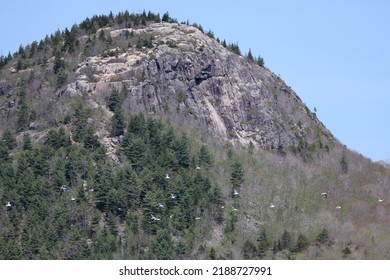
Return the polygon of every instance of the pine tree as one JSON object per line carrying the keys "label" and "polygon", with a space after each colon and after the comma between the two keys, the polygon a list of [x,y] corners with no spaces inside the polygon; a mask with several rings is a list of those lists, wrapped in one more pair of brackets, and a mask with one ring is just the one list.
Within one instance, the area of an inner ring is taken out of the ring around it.
{"label": "pine tree", "polygon": [[162,22],[170,22],[171,19],[168,12],[167,12],[163,14],[162,18]]}
{"label": "pine tree", "polygon": [[348,246],[346,247],[342,250],[343,256],[343,258],[347,258],[352,252],[350,248]]}
{"label": "pine tree", "polygon": [[113,116],[112,121],[111,136],[114,137],[119,136],[124,134],[125,122],[123,112],[120,108],[116,108],[116,109]]}
{"label": "pine tree", "polygon": [[165,260],[169,260],[174,258],[174,242],[173,242],[169,233],[167,229],[162,229],[157,232],[157,234],[156,239],[153,241],[150,248],[152,256],[154,259]]}
{"label": "pine tree", "polygon": [[254,61],[254,58],[252,54],[251,50],[250,48],[247,55],[247,59],[252,62]]}
{"label": "pine tree", "polygon": [[343,154],[340,161],[340,166],[343,173],[347,173],[348,171],[349,164],[346,156],[344,152]]}
{"label": "pine tree", "polygon": [[301,252],[307,249],[309,245],[309,241],[307,240],[306,236],[301,233],[298,237],[296,241],[295,245],[292,251],[297,253],[300,252]]}
{"label": "pine tree", "polygon": [[180,167],[187,168],[189,167],[190,160],[189,141],[188,136],[187,138],[186,134],[183,134],[180,140],[176,142],[176,147],[175,151],[178,162]]}
{"label": "pine tree", "polygon": [[203,167],[207,168],[211,167],[213,162],[213,158],[211,153],[207,146],[206,145],[202,145],[199,154],[199,164]]}
{"label": "pine tree", "polygon": [[119,108],[121,106],[122,102],[122,98],[120,94],[117,90],[113,90],[111,94],[108,99],[107,105],[109,109],[113,112],[115,112],[117,108]]}
{"label": "pine tree", "polygon": [[317,236],[316,240],[321,244],[323,244],[328,243],[330,239],[328,230],[325,228],[323,228],[323,229]]}
{"label": "pine tree", "polygon": [[98,138],[95,134],[94,131],[91,127],[87,127],[85,130],[85,132],[83,141],[85,148],[93,150],[98,149],[96,148],[100,147],[100,141],[99,143]]}
{"label": "pine tree", "polygon": [[61,71],[59,70],[63,70],[65,66],[64,61],[61,56],[61,54],[60,50],[57,50],[55,53],[55,57],[53,69],[54,73],[57,74]]}
{"label": "pine tree", "polygon": [[7,149],[12,150],[15,146],[16,145],[16,141],[15,137],[9,128],[6,128],[3,134],[2,139],[1,139]]}
{"label": "pine tree", "polygon": [[282,251],[284,249],[290,249],[291,247],[291,237],[290,233],[286,230],[285,230],[282,235],[281,238],[281,247]]}
{"label": "pine tree", "polygon": [[32,142],[30,134],[27,132],[23,134],[22,147],[23,150],[32,150]]}
{"label": "pine tree", "polygon": [[265,229],[262,229],[260,232],[259,236],[257,239],[258,243],[259,241],[258,249],[258,251],[257,249],[260,258],[263,258],[268,250],[270,246],[271,245],[267,234]]}
{"label": "pine tree", "polygon": [[231,168],[231,181],[233,188],[237,188],[242,186],[241,185],[244,181],[244,172],[243,167],[241,162],[237,160],[235,160],[232,165]]}
{"label": "pine tree", "polygon": [[29,124],[29,112],[26,100],[24,99],[26,98],[22,98],[21,102],[21,106],[19,111],[18,113],[18,117],[17,122],[18,130],[21,131],[25,130],[27,128]]}
{"label": "pine tree", "polygon": [[0,164],[7,161],[9,158],[9,153],[8,149],[3,141],[1,141],[0,144]]}
{"label": "pine tree", "polygon": [[255,245],[253,244],[251,240],[248,239],[244,242],[242,251],[243,255],[243,258],[248,260],[249,259],[254,259],[257,255],[257,251]]}
{"label": "pine tree", "polygon": [[261,67],[264,67],[264,60],[261,56],[257,56],[259,57],[256,59],[257,64]]}

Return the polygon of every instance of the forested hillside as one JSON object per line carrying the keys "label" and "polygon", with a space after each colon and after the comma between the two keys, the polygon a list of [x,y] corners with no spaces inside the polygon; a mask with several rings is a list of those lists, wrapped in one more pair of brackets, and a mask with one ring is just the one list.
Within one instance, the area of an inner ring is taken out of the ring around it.
{"label": "forested hillside", "polygon": [[162,16],[151,13],[132,14],[125,12],[117,15],[95,16],[63,31],[58,31],[42,40],[20,48],[17,53],[0,58],[0,259],[344,259],[386,259],[390,257],[390,170],[385,166],[371,161],[343,146],[281,79],[264,67],[264,59],[249,52],[242,57],[239,46],[216,38],[212,31],[205,32],[200,24],[179,23],[167,13]]}

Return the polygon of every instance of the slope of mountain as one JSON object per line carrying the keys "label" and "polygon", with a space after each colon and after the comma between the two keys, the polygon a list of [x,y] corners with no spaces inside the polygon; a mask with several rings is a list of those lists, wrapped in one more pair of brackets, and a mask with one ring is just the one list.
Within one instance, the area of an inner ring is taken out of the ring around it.
{"label": "slope of mountain", "polygon": [[249,56],[240,56],[238,47],[215,39],[212,33],[204,34],[199,26],[178,23],[164,15],[162,23],[156,14],[131,15],[126,12],[115,16],[96,16],[77,25],[20,49],[13,57],[2,58],[0,82],[1,144],[0,200],[2,204],[0,238],[1,258],[313,258],[387,258],[390,246],[389,231],[389,171],[342,146],[303,103],[293,90],[278,77]]}

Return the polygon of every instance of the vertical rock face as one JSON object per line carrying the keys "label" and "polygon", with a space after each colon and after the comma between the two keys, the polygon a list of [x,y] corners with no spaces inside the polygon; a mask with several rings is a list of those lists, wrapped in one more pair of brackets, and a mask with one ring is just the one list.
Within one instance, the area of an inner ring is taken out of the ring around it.
{"label": "vertical rock face", "polygon": [[[73,98],[82,95],[95,107],[105,107],[105,97],[114,90],[125,92],[124,110],[130,113],[142,112],[174,116],[184,122],[196,126],[217,138],[239,144],[247,144],[251,142],[259,148],[268,149],[281,146],[285,148],[312,145],[318,143],[326,145],[334,139],[313,113],[309,111],[292,89],[273,73],[228,50],[215,40],[205,35],[195,27],[185,25],[166,23],[156,23],[143,28],[133,29],[115,29],[105,28],[105,34],[109,33],[113,41],[118,40],[126,33],[131,33],[142,38],[150,38],[151,44],[144,47],[114,48],[107,51],[115,52],[116,56],[105,56],[101,54],[94,56],[86,56],[80,60],[68,84],[57,90],[56,94],[61,97]],[[0,83],[0,93],[4,95],[10,85]],[[38,92],[44,92],[45,88],[42,84]],[[106,119],[110,119],[111,115],[107,114]]]}

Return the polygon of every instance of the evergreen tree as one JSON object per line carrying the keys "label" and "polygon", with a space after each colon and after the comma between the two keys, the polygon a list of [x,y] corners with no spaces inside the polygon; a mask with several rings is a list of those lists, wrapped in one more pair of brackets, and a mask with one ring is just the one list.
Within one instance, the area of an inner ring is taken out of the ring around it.
{"label": "evergreen tree", "polygon": [[25,150],[32,150],[32,142],[30,134],[27,132],[23,134],[22,149]]}
{"label": "evergreen tree", "polygon": [[234,189],[235,188],[241,187],[241,185],[244,181],[244,172],[243,167],[241,162],[237,160],[235,160],[232,165],[231,168],[231,178],[230,180]]}
{"label": "evergreen tree", "polygon": [[117,111],[115,110],[119,108],[120,108],[122,103],[122,99],[121,95],[117,90],[113,90],[110,95],[108,99],[107,105],[109,109],[113,112]]}
{"label": "evergreen tree", "polygon": [[84,147],[88,149],[94,150],[100,147],[100,143],[98,140],[97,134],[96,136],[93,129],[94,128],[88,127],[85,129],[84,140],[83,138]]}
{"label": "evergreen tree", "polygon": [[184,168],[188,168],[189,166],[190,160],[189,141],[188,137],[186,135],[184,133],[179,141],[178,140],[175,146],[175,151],[179,166]]}
{"label": "evergreen tree", "polygon": [[11,150],[15,147],[16,143],[16,141],[15,137],[9,128],[6,128],[4,132],[2,137],[2,141],[6,147],[10,150]]}
{"label": "evergreen tree", "polygon": [[114,137],[119,136],[124,134],[125,122],[123,112],[120,108],[117,108],[114,113],[112,120],[111,136]]}
{"label": "evergreen tree", "polygon": [[0,144],[0,164],[7,161],[9,158],[9,153],[8,149],[3,141],[1,141]]}
{"label": "evergreen tree", "polygon": [[157,234],[156,238],[152,243],[150,249],[152,256],[154,259],[165,260],[169,260],[174,258],[174,242],[173,242],[169,233],[167,229],[162,229],[157,232]]}
{"label": "evergreen tree", "polygon": [[252,62],[254,61],[254,58],[252,54],[251,50],[250,48],[247,55],[247,59]]}
{"label": "evergreen tree", "polygon": [[282,251],[284,249],[290,249],[291,247],[291,237],[290,233],[286,230],[285,230],[282,235],[281,238],[281,247]]}
{"label": "evergreen tree", "polygon": [[342,250],[343,256],[343,258],[347,258],[352,252],[350,248],[348,246],[346,247]]}
{"label": "evergreen tree", "polygon": [[68,135],[63,127],[61,127],[58,131],[52,130],[50,130],[47,134],[45,138],[45,145],[51,146],[52,147],[56,149],[60,149],[59,148],[68,146],[71,144],[70,140],[70,136]]}
{"label": "evergreen tree", "polygon": [[259,241],[258,247],[258,251],[257,249],[260,258],[261,258],[265,257],[266,253],[268,250],[270,246],[270,242],[266,231],[267,230],[263,229],[260,232],[259,236],[257,239],[258,243]]}
{"label": "evergreen tree", "polygon": [[343,154],[340,161],[340,166],[343,173],[347,173],[348,171],[349,164],[346,156],[344,152]]}
{"label": "evergreen tree", "polygon": [[330,239],[328,230],[326,228],[322,228],[324,229],[318,234],[316,239],[320,244],[324,244],[328,243]]}
{"label": "evergreen tree", "polygon": [[243,255],[243,258],[246,259],[254,259],[257,255],[257,251],[255,245],[248,239],[244,242],[242,251]]}
{"label": "evergreen tree", "polygon": [[216,252],[214,248],[213,247],[210,249],[209,258],[211,260],[216,260]]}
{"label": "evergreen tree", "polygon": [[64,60],[62,59],[60,50],[56,50],[58,51],[55,51],[55,56],[53,70],[55,74],[57,74],[62,70],[65,68]]}
{"label": "evergreen tree", "polygon": [[20,109],[18,113],[18,117],[17,122],[18,130],[21,131],[25,130],[28,127],[29,123],[29,112],[26,100],[24,99],[26,98],[22,98],[21,101],[21,105]]}
{"label": "evergreen tree", "polygon": [[162,22],[170,22],[171,19],[168,12],[167,12],[163,14],[162,18]]}
{"label": "evergreen tree", "polygon": [[143,115],[136,115],[132,117],[131,117],[130,121],[128,125],[128,132],[138,136],[145,134],[148,128],[148,124],[145,119]]}
{"label": "evergreen tree", "polygon": [[213,162],[213,158],[211,153],[207,146],[206,145],[202,145],[199,154],[199,163],[202,167],[206,167],[207,168],[211,167]]}
{"label": "evergreen tree", "polygon": [[145,143],[142,138],[137,137],[133,137],[130,133],[126,133],[121,143],[121,149],[124,154],[131,163],[131,165],[138,169],[143,167],[145,162],[147,158],[145,157],[147,148]]}
{"label": "evergreen tree", "polygon": [[278,241],[274,241],[273,243],[273,247],[272,248],[273,254],[275,254],[283,249],[282,248],[282,247],[280,239]]}
{"label": "evergreen tree", "polygon": [[309,243],[305,235],[301,234],[300,233],[297,239],[294,247],[292,251],[297,253],[300,252],[301,252],[307,249],[309,245]]}
{"label": "evergreen tree", "polygon": [[261,67],[264,67],[264,59],[260,56],[258,56],[257,61],[256,59],[257,64]]}

